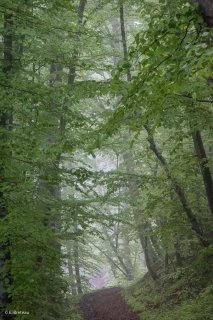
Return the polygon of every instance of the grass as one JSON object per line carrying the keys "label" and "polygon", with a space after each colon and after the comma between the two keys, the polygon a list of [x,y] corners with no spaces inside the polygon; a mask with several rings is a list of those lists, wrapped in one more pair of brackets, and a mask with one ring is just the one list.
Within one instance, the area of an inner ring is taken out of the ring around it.
{"label": "grass", "polygon": [[139,315],[141,320],[213,320],[213,247],[202,250],[198,257],[188,262],[182,267],[171,273],[162,272],[159,280],[155,282],[146,274],[143,279],[130,287],[124,290],[124,295],[126,300],[131,306],[134,311]]}

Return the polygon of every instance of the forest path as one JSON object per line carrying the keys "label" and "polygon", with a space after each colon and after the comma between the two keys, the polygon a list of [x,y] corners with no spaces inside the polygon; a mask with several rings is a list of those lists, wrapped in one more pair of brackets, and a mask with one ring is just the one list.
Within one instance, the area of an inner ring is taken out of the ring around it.
{"label": "forest path", "polygon": [[80,303],[80,307],[83,314],[84,320],[139,320],[139,318],[130,308],[126,303],[122,297],[121,292],[121,288],[109,288],[84,295]]}

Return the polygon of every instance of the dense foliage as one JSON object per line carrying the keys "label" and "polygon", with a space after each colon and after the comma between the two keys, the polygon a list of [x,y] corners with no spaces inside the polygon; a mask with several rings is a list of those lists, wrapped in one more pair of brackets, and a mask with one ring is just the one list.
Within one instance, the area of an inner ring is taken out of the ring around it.
{"label": "dense foliage", "polygon": [[[91,288],[91,278],[102,272],[104,267],[111,285],[133,280],[143,273],[146,265],[153,292],[159,290],[158,285],[165,273],[178,278],[177,287],[182,294],[178,281],[184,281],[186,274],[194,270],[192,279],[200,279],[193,289],[192,298],[210,285],[204,271],[211,265],[213,204],[212,159],[213,146],[212,135],[213,114],[212,83],[212,41],[213,33],[211,17],[213,9],[209,1],[188,2],[183,0],[167,1],[107,1],[101,0],[49,1],[3,0],[0,5],[1,50],[0,97],[1,102],[0,121],[0,301],[2,319],[36,319],[69,319],[69,296],[80,294]],[[198,300],[208,304],[209,289]],[[158,304],[164,304],[164,300],[157,296]],[[193,309],[197,299],[188,307]],[[175,291],[176,278],[172,282]]]}

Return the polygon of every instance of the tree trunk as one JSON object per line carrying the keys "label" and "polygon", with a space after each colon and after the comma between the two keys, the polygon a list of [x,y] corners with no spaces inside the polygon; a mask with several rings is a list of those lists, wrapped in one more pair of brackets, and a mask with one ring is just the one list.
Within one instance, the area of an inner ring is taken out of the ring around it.
{"label": "tree trunk", "polygon": [[182,265],[182,258],[180,252],[180,247],[179,240],[177,239],[174,245],[175,249],[175,253],[176,263],[177,267],[181,267]]}
{"label": "tree trunk", "polygon": [[124,272],[122,273],[126,276],[127,280],[132,280],[133,278],[133,274],[132,276],[131,270],[129,270],[128,266],[124,261],[123,257],[122,257],[114,244],[112,240],[107,232],[107,231],[104,227],[103,231],[104,229],[104,234],[106,235],[107,239],[109,242],[110,246],[119,262],[121,267],[123,270]]}
{"label": "tree trunk", "polygon": [[144,229],[145,229],[143,225],[141,224],[142,225],[138,225],[139,238],[140,238],[141,245],[143,249],[146,263],[147,268],[150,275],[155,282],[158,278],[157,274],[154,269],[152,263],[152,262],[150,258],[150,254],[148,246],[148,236],[144,235],[145,231]]}
{"label": "tree trunk", "polygon": [[169,256],[168,251],[166,251],[164,261],[166,272],[168,270],[169,264]]}
{"label": "tree trunk", "polygon": [[[124,59],[127,63],[128,61],[128,53],[126,37],[125,27],[124,12],[124,7],[122,3],[120,6],[120,18],[121,34],[123,47],[123,51]],[[127,81],[131,81],[132,79],[130,69],[128,66],[127,71]]]}
{"label": "tree trunk", "polygon": [[81,34],[81,30],[80,29],[83,22],[83,18],[87,0],[80,0],[79,6],[78,9],[78,17],[77,26],[78,30],[76,33],[75,40],[74,38],[75,47],[72,55],[73,63],[73,64],[69,66],[68,84],[71,85],[74,83],[76,76],[76,63],[78,59],[79,55],[79,50],[78,46]]}
{"label": "tree trunk", "polygon": [[77,293],[75,278],[73,267],[72,250],[72,246],[70,242],[66,245],[68,257],[68,270],[70,278],[70,285],[71,291],[73,295],[76,295]]}
{"label": "tree trunk", "polygon": [[160,150],[158,148],[150,131],[146,125],[145,128],[148,134],[147,140],[148,140],[151,149],[158,159],[163,167],[167,177],[170,182],[173,189],[177,195],[184,211],[187,217],[191,224],[192,229],[193,229],[199,238],[202,245],[206,247],[209,246],[209,242],[205,237],[202,228],[195,215],[190,207],[184,192],[182,188],[181,187],[172,176],[168,165]]}
{"label": "tree trunk", "polygon": [[[75,43],[75,48],[74,48],[72,56],[73,60],[73,64],[69,66],[69,71],[67,83],[70,87],[74,84],[76,76],[76,63],[78,59],[79,55],[79,49],[78,47],[80,39],[81,33],[80,29],[83,22],[83,18],[87,0],[80,0],[78,8],[77,17],[77,30],[74,41]],[[72,285],[71,289],[74,295],[78,292],[79,295],[83,292],[82,288],[80,271],[79,258],[79,245],[78,240],[77,238],[74,242],[73,251],[74,249],[74,266],[76,281],[77,289]],[[64,132],[66,127],[66,122],[63,116],[63,114],[60,119],[60,129],[62,136]],[[68,264],[69,272],[73,272],[73,269],[71,263],[69,266],[69,261],[68,259]],[[75,230],[77,230],[77,224],[75,221],[74,226]],[[65,114],[66,110],[67,111],[65,107],[63,110]]]}
{"label": "tree trunk", "polygon": [[73,295],[77,295],[76,285],[75,284],[73,278],[74,280],[74,272],[72,262],[70,258],[68,258],[68,267],[69,275],[71,278],[70,282],[71,282],[70,286],[72,294]]}
{"label": "tree trunk", "polygon": [[[195,150],[199,160],[200,166],[205,188],[209,206],[211,213],[213,219],[213,181],[212,177],[211,172],[208,166],[208,161],[207,157],[203,143],[202,138],[200,131],[196,131],[193,135],[193,139]],[[194,1],[199,3],[201,15],[202,15],[204,20],[208,26],[208,27],[213,28],[213,0],[194,0]]]}
{"label": "tree trunk", "polygon": [[123,236],[122,238],[124,242],[124,257],[125,265],[127,266],[129,277],[130,279],[134,279],[134,273],[133,275],[134,270],[133,269],[133,265],[131,257],[131,251],[129,242],[129,238],[128,235]]}
{"label": "tree trunk", "polygon": [[162,257],[162,249],[159,244],[156,238],[152,235],[151,237],[150,235],[150,240],[153,247],[155,253],[158,258],[161,259]]}
{"label": "tree trunk", "polygon": [[76,280],[78,294],[82,294],[83,293],[81,281],[80,269],[79,260],[79,246],[78,239],[74,240],[74,265]]}
{"label": "tree trunk", "polygon": [[202,15],[204,20],[209,27],[213,27],[213,1],[211,0],[195,0],[199,3],[201,14]]}
{"label": "tree trunk", "polygon": [[195,151],[198,159],[202,175],[205,188],[208,202],[212,218],[213,220],[213,182],[211,172],[208,164],[208,160],[207,157],[203,143],[202,138],[200,131],[196,131],[193,135],[193,139]]}
{"label": "tree trunk", "polygon": [[[153,280],[157,280],[157,275],[153,268],[152,263],[150,257],[150,253],[148,249],[148,243],[147,236],[144,236],[145,232],[144,228],[142,224],[138,224],[139,212],[135,208],[133,209],[134,217],[140,241],[144,254],[147,267],[148,270]],[[124,8],[123,4],[121,4],[120,7],[120,21],[121,33],[123,48],[123,55],[124,59],[128,64],[128,53],[126,35],[125,29]],[[124,162],[126,162],[126,168],[127,172],[133,171],[132,168],[132,159],[133,157],[131,151],[127,152],[123,155]],[[139,196],[139,192],[137,187],[134,182],[130,182],[132,183],[129,183],[129,189],[130,195],[133,201],[134,202],[137,198]],[[130,81],[132,80],[130,68],[128,66],[127,69],[127,73],[126,71],[127,81],[131,82]]]}

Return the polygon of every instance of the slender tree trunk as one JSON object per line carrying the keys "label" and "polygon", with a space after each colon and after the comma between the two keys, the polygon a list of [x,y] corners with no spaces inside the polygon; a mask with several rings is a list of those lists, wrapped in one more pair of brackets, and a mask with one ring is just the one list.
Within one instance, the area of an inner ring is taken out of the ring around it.
{"label": "slender tree trunk", "polygon": [[213,220],[213,181],[211,173],[209,166],[207,157],[202,138],[200,131],[196,131],[193,135],[193,139],[195,151],[198,159],[202,175],[205,188],[208,202],[212,218]]}
{"label": "slender tree trunk", "polygon": [[209,245],[209,241],[206,239],[201,226],[192,210],[190,206],[183,190],[181,187],[172,176],[168,165],[160,150],[158,148],[151,133],[147,126],[145,126],[145,128],[148,134],[148,138],[147,139],[150,145],[150,147],[153,152],[156,156],[160,162],[165,172],[168,179],[171,183],[173,189],[177,195],[184,211],[187,217],[191,224],[192,229],[193,229],[198,236],[201,242],[205,247]]}
{"label": "slender tree trunk", "polygon": [[[67,82],[68,86],[72,86],[74,84],[76,76],[76,64],[79,57],[79,43],[81,35],[81,31],[80,29],[82,25],[83,21],[83,18],[87,1],[88,0],[80,0],[78,8],[77,17],[77,31],[75,35],[74,40],[75,46],[72,54],[73,62],[69,67],[68,79]],[[75,270],[75,275],[76,279],[77,291],[74,287],[74,285],[72,285],[71,289],[73,293],[74,294],[79,293],[79,294],[83,292],[82,288],[80,271],[79,258],[79,245],[78,239],[74,240],[73,250],[74,270],[69,258],[68,263],[69,272],[73,272]],[[62,115],[60,119],[60,129],[61,135],[63,135],[65,131],[66,127],[66,121],[63,115]],[[67,109],[68,108],[64,107],[62,112],[66,113]],[[75,221],[74,225],[74,229],[77,229],[77,224]]]}
{"label": "slender tree trunk", "polygon": [[[57,144],[60,134],[63,135],[66,127],[66,122],[63,115],[60,118],[60,123],[58,128],[58,119],[54,115],[54,109],[57,108],[54,101],[52,101],[50,108],[53,109],[49,112],[51,117],[53,113],[53,123],[55,126],[55,130],[51,132],[47,138],[48,144]],[[54,173],[54,185],[49,186],[47,187],[52,197],[59,201],[61,200],[61,195],[60,176],[58,172],[61,160],[61,153],[59,153],[53,161],[52,164],[53,167],[52,170]],[[74,245],[74,264],[76,280],[77,287],[78,293],[82,293],[82,287],[81,283],[78,253],[78,240],[75,240]],[[51,77],[50,84],[52,87],[56,83],[61,82],[61,73],[63,69],[59,63],[52,62],[50,69],[50,73]],[[78,49],[79,48],[75,48],[73,53],[74,63],[69,69],[68,85],[72,85],[74,83],[76,75],[76,60],[79,54]],[[85,8],[87,0],[80,0],[78,11],[78,15],[77,28],[79,28],[82,23],[83,15]],[[56,230],[59,230],[61,227],[61,215],[59,211],[54,217],[54,221],[52,220],[47,223]],[[61,246],[57,241],[53,243],[60,256]],[[75,40],[78,45],[80,38],[80,30],[76,34]],[[74,287],[72,292],[75,292]],[[59,268],[60,266],[60,260],[59,262]],[[67,110],[62,110],[65,112]]]}
{"label": "slender tree trunk", "polygon": [[[140,241],[144,254],[147,267],[148,270],[153,280],[157,280],[157,275],[152,265],[152,262],[150,258],[150,254],[148,246],[148,241],[147,236],[145,236],[146,231],[143,224],[139,224],[138,220],[140,220],[138,210],[134,208],[133,210],[134,216],[135,221]],[[120,21],[121,33],[123,48],[123,55],[124,59],[128,64],[128,52],[125,27],[124,11],[124,7],[122,3],[120,6],[119,14],[120,12]],[[133,157],[131,151],[127,152],[123,155],[124,162],[126,162],[126,168],[127,172],[129,172],[133,171],[132,165],[133,161],[132,162]],[[134,182],[130,182],[132,183],[129,183],[129,190],[132,200],[135,201],[139,195],[139,192],[137,187]],[[126,72],[127,80],[128,81],[130,82],[132,80],[130,68],[128,67]]]}
{"label": "slender tree trunk", "polygon": [[153,247],[155,253],[157,257],[161,259],[162,257],[162,249],[159,244],[156,238],[152,235],[151,237],[150,235],[150,240]]}
{"label": "slender tree trunk", "polygon": [[76,280],[78,294],[82,294],[83,293],[81,281],[80,267],[79,260],[79,244],[78,239],[75,239],[74,242],[74,265]]}
{"label": "slender tree trunk", "polygon": [[[49,241],[49,245],[55,254],[54,263],[52,267],[57,270],[54,275],[56,280],[61,270],[61,243],[56,239],[55,234],[60,232],[61,228],[61,191],[59,169],[61,153],[52,157],[51,161],[44,158],[42,162],[42,166],[40,171],[40,175],[38,183],[39,187],[39,191],[41,195],[45,194],[48,198],[49,201],[44,201],[44,204],[42,208],[43,212],[43,226],[52,234],[52,238]],[[58,146],[60,135],[60,131],[57,114],[58,104],[53,98],[49,100],[48,116],[49,124],[46,128],[42,143],[46,146]],[[62,67],[58,63],[52,62],[49,69],[50,79],[49,85],[53,88],[59,83],[61,82],[61,74]],[[51,304],[54,300],[59,306],[62,302],[62,297],[60,293],[50,288],[47,289],[46,294],[47,301]],[[36,263],[42,263],[43,259],[43,253],[42,255],[37,256]],[[61,319],[60,313],[58,311],[54,313],[54,318],[58,320]],[[53,201],[54,205],[51,204]]]}
{"label": "slender tree trunk", "polygon": [[178,239],[177,239],[174,245],[175,249],[175,253],[176,263],[177,267],[181,267],[182,265],[182,259],[180,251],[180,244]]}
{"label": "slender tree trunk", "polygon": [[77,291],[75,278],[73,266],[72,252],[73,250],[72,251],[72,246],[70,242],[66,245],[68,257],[68,270],[70,278],[70,286],[72,294],[75,295],[77,294]]}
{"label": "slender tree trunk", "polygon": [[[147,268],[150,275],[154,281],[158,279],[158,276],[156,271],[155,270],[154,263],[157,259],[155,252],[154,252],[150,242],[149,236],[147,235],[148,229],[148,228],[147,224],[138,223],[137,227],[138,231],[139,237],[144,254]],[[137,215],[136,220],[138,220],[138,216]]]}
{"label": "slender tree trunk", "polygon": [[[124,12],[124,7],[122,3],[120,6],[120,18],[121,34],[123,47],[123,51],[124,59],[127,63],[128,61],[128,51],[126,37],[125,27]],[[127,71],[127,81],[131,81],[132,80],[130,68],[128,66]]]}
{"label": "slender tree trunk", "polygon": [[141,225],[138,226],[140,240],[144,253],[147,268],[149,272],[149,273],[153,280],[157,280],[158,278],[157,274],[154,269],[153,266],[152,262],[150,258],[150,252],[148,246],[148,236],[144,235],[144,227]]}
{"label": "slender tree trunk", "polygon": [[129,239],[128,235],[124,235],[122,238],[124,242],[123,247],[124,245],[124,257],[125,265],[127,266],[129,277],[130,279],[134,279],[134,273],[132,260],[131,255],[131,251],[130,246]]}
{"label": "slender tree trunk", "polygon": [[72,294],[73,295],[77,295],[77,291],[75,279],[74,270],[73,268],[72,249],[71,243],[70,242],[66,244],[67,253],[68,257],[67,260],[68,272],[70,279],[70,287]]}
{"label": "slender tree trunk", "polygon": [[166,251],[164,261],[166,272],[168,270],[169,262],[169,255],[167,249]]}
{"label": "slender tree trunk", "polygon": [[72,295],[76,295],[77,293],[76,286],[74,280],[74,272],[72,262],[70,258],[68,258],[68,267],[69,275],[71,278],[71,286],[70,284]]}
{"label": "slender tree trunk", "polygon": [[122,257],[114,244],[112,240],[107,232],[107,231],[104,227],[104,234],[105,234],[107,239],[109,242],[110,246],[118,260],[120,264],[120,265],[124,271],[125,277],[126,275],[127,280],[132,280],[133,278],[131,271],[132,270],[129,270],[128,266],[124,261],[123,257]]}
{"label": "slender tree trunk", "polygon": [[[79,43],[81,35],[81,31],[80,29],[82,25],[83,21],[83,18],[87,1],[88,0],[80,0],[78,8],[78,11],[77,16],[78,14],[77,27],[78,31],[77,32],[74,40],[75,44],[75,47],[72,56],[73,60],[73,64],[69,66],[68,82],[67,80],[67,82],[69,86],[73,85],[75,81],[76,75],[76,63],[79,57]],[[76,281],[78,294],[80,294],[83,292],[82,288],[80,271],[79,258],[79,244],[78,239],[75,239],[74,242],[74,248],[73,246],[74,252],[74,266]],[[64,118],[65,117],[61,117],[60,124],[62,134],[64,131],[66,126],[66,122]],[[76,222],[74,228],[77,229],[77,225]]]}
{"label": "slender tree trunk", "polygon": [[70,85],[72,85],[74,83],[76,76],[76,63],[78,59],[79,55],[79,46],[78,48],[80,38],[81,36],[81,25],[82,27],[84,13],[87,2],[87,0],[80,0],[78,8],[78,17],[77,26],[78,30],[76,33],[75,40],[74,38],[75,47],[72,55],[73,63],[69,68],[68,83]]}
{"label": "slender tree trunk", "polygon": [[125,277],[127,276],[124,270],[114,261],[112,257],[107,254],[104,250],[101,250],[103,249],[97,246],[97,245],[93,243],[93,246],[99,250],[107,259],[111,265],[112,266],[113,266],[112,270],[113,274],[115,277],[116,279],[116,274],[117,276],[116,271],[114,274],[114,271],[118,269]]}
{"label": "slender tree trunk", "polygon": [[[197,130],[193,135],[193,137],[194,147],[198,158],[203,179],[207,197],[210,211],[213,219],[213,181],[210,169],[209,169],[207,156],[205,150],[200,131]],[[213,1],[211,0],[194,0],[194,2],[198,2],[199,4],[201,15],[202,15],[205,22],[208,26],[208,27],[213,28]]]}

